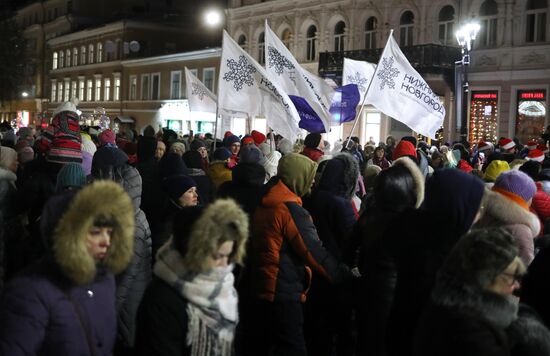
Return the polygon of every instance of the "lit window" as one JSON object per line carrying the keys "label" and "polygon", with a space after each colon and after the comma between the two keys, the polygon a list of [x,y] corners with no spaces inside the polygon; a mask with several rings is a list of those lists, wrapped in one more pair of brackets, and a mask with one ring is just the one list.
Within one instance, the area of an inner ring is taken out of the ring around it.
{"label": "lit window", "polygon": [[171,91],[170,98],[173,99],[178,99],[180,98],[181,78],[181,71],[174,71],[172,72],[171,73]]}
{"label": "lit window", "polygon": [[54,70],[58,68],[58,54],[57,52],[53,52],[52,61],[52,69],[54,69]]}
{"label": "lit window", "polygon": [[104,81],[104,96],[103,100],[105,101],[109,101],[110,100],[111,88],[111,81],[109,78],[105,78]]}

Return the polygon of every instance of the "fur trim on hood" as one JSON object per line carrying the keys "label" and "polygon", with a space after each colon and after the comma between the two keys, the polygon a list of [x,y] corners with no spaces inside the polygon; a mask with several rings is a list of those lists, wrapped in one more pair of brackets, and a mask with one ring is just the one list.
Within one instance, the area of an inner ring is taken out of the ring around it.
{"label": "fur trim on hood", "polygon": [[533,238],[539,235],[541,229],[540,222],[537,216],[499,193],[486,189],[484,193],[486,195],[486,199],[484,216],[479,223],[480,226],[491,225],[491,220],[496,220],[504,225],[521,224],[526,226],[531,230]]}
{"label": "fur trim on hood", "polygon": [[18,179],[17,178],[16,174],[9,170],[2,167],[0,167],[0,180],[6,180],[10,182],[14,182]]}
{"label": "fur trim on hood", "polygon": [[242,265],[245,254],[245,246],[249,231],[249,222],[247,214],[231,199],[220,199],[209,205],[193,225],[191,233],[184,258],[184,264],[195,272],[202,272],[207,270],[208,258],[213,251],[217,251],[219,245],[226,241],[234,241],[232,256],[230,262]]}
{"label": "fur trim on hood", "polygon": [[95,219],[100,216],[104,216],[114,219],[115,224],[111,238],[111,244],[106,256],[101,264],[115,274],[119,273],[126,268],[133,254],[134,230],[135,226],[134,212],[130,198],[120,185],[110,181],[97,181],[78,192],[57,224],[53,236],[53,250],[55,260],[65,275],[76,284],[80,285],[92,282],[96,275],[96,263],[93,258],[88,252],[86,245],[86,237],[88,232],[92,227]]}
{"label": "fur trim on hood", "polygon": [[414,180],[416,187],[416,193],[417,197],[415,207],[418,208],[420,207],[424,199],[425,187],[425,177],[418,167],[418,166],[413,160],[405,156],[393,161],[392,166],[398,166],[400,165],[408,169],[410,173]]}
{"label": "fur trim on hood", "polygon": [[359,176],[359,166],[356,159],[350,153],[339,153],[335,155],[327,162],[319,183],[319,189],[330,191],[347,199],[351,199],[355,192]]}
{"label": "fur trim on hood", "polygon": [[457,310],[464,314],[475,315],[489,321],[494,325],[504,329],[511,325],[518,318],[518,306],[512,299],[478,287],[465,284],[460,282],[455,278],[441,271],[431,296],[432,301],[437,305]]}

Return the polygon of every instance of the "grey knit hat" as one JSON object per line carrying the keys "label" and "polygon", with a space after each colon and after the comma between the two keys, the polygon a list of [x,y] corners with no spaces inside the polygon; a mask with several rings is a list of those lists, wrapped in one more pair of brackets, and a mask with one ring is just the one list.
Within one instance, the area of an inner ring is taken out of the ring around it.
{"label": "grey knit hat", "polygon": [[488,228],[473,230],[459,240],[449,255],[440,273],[450,275],[462,281],[466,284],[481,288],[485,288],[493,283],[496,277],[505,270],[508,266],[518,255],[519,251],[513,237],[508,231],[503,228]]}

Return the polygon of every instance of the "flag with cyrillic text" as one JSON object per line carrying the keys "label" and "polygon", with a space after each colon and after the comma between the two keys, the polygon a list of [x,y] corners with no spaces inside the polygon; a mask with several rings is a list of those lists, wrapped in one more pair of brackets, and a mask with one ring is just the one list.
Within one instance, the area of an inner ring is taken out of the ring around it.
{"label": "flag with cyrillic text", "polygon": [[439,98],[420,75],[410,64],[391,35],[390,35],[379,62],[369,91],[367,95],[366,101],[385,114],[405,124],[415,131],[434,140],[436,131],[442,126],[445,115],[445,109]]}
{"label": "flag with cyrillic text", "polygon": [[186,88],[186,92],[189,105],[190,111],[197,112],[205,112],[216,113],[216,96],[190,71],[185,67]]}
{"label": "flag with cyrillic text", "polygon": [[[313,111],[313,117],[305,118],[301,118],[305,121],[320,120],[325,131],[309,131],[312,132],[329,132],[331,120],[330,107],[332,98],[334,94],[334,89],[323,80],[309,72],[301,66],[284,44],[269,27],[266,19],[265,23],[266,69],[272,79],[279,84],[288,94],[303,98],[309,105]],[[320,127],[316,124],[311,127]]]}
{"label": "flag with cyrillic text", "polygon": [[353,60],[348,58],[344,58],[343,70],[342,77],[342,85],[355,84],[357,85],[360,95],[360,102],[362,103],[369,84],[374,74],[376,68],[376,64],[371,63],[364,61]]}
{"label": "flag with cyrillic text", "polygon": [[224,31],[223,38],[223,43],[218,90],[218,104],[220,109],[245,112],[250,116],[265,116],[269,127],[282,136],[294,142],[299,132],[298,125],[300,118],[296,109],[285,91],[275,82],[270,79],[265,69],[247,53]]}

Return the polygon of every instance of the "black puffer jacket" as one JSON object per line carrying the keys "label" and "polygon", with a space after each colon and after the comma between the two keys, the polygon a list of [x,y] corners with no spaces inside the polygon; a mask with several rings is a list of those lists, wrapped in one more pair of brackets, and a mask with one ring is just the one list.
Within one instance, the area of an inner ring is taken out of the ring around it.
{"label": "black puffer jacket", "polygon": [[262,188],[265,177],[265,170],[263,166],[253,163],[241,163],[232,169],[232,181],[223,183],[218,190],[218,197],[225,198],[232,198],[238,203],[249,216],[249,221],[252,222],[252,218],[255,210],[260,204],[263,194]]}

